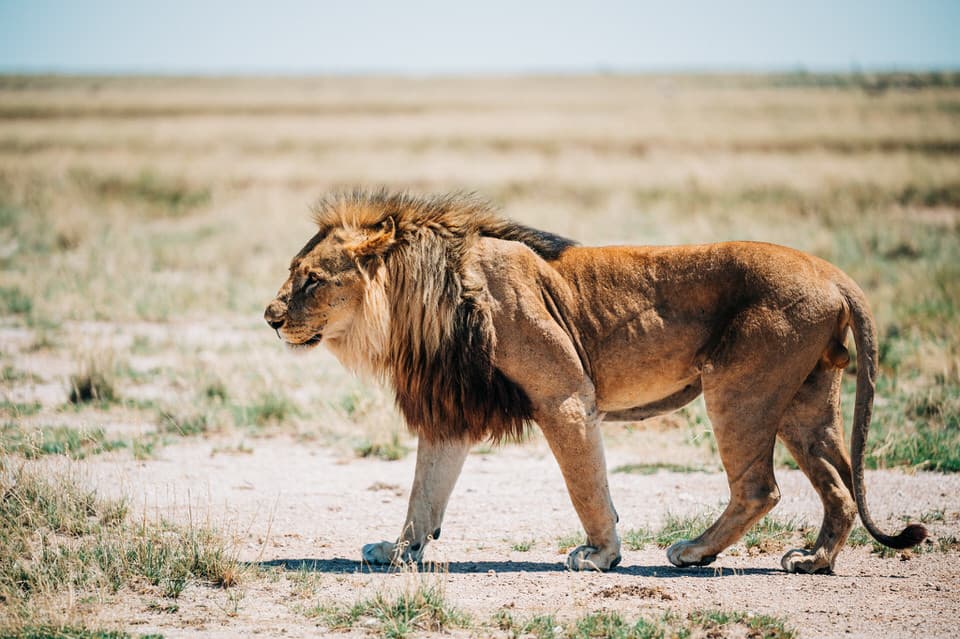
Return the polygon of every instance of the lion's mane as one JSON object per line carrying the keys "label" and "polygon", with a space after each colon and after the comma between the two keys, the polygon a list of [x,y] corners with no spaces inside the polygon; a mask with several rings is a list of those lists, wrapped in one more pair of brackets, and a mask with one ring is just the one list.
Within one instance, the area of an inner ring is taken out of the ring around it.
{"label": "lion's mane", "polygon": [[[454,194],[426,199],[403,193],[356,191],[327,196],[314,207],[314,219],[319,228],[316,242],[338,228],[368,229],[381,227],[391,217],[396,237],[380,255],[384,266],[379,276],[371,277],[368,286],[380,289],[368,294],[359,321],[386,326],[385,344],[369,353],[348,353],[350,358],[368,358],[367,367],[394,387],[396,402],[410,429],[431,441],[465,436],[471,440],[519,438],[532,415],[532,406],[525,392],[492,364],[496,340],[491,311],[481,284],[470,274],[469,251],[481,236],[523,242],[546,260],[553,260],[574,242],[501,218],[486,201],[469,194]],[[365,348],[359,341],[350,347],[355,350]]]}

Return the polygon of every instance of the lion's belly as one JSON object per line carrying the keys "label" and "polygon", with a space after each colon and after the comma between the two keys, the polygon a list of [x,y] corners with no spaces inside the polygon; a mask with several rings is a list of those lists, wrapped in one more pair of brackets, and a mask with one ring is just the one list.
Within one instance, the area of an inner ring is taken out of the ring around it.
{"label": "lion's belly", "polygon": [[629,340],[609,339],[600,347],[591,359],[594,384],[598,408],[603,411],[619,411],[658,401],[676,393],[698,378],[700,373],[695,363],[697,350],[703,339],[702,329],[690,326],[685,330],[679,328],[666,335],[656,330],[638,340],[636,331]]}
{"label": "lion's belly", "polygon": [[688,376],[679,379],[675,376],[670,376],[663,378],[652,378],[641,376],[631,380],[619,380],[615,383],[603,382],[596,385],[596,398],[598,409],[604,412],[620,411],[656,402],[675,394],[687,387],[697,376]]}

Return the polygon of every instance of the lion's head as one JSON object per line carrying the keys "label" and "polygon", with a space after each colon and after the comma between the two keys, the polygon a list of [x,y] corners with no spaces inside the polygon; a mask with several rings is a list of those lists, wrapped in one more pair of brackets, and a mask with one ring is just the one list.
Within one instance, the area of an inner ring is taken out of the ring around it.
{"label": "lion's head", "polygon": [[[289,275],[263,316],[288,345],[298,349],[315,347],[324,339],[336,351],[337,345],[354,333],[358,319],[369,309],[365,302],[373,280],[382,279],[383,258],[385,250],[394,242],[395,233],[394,218],[388,217],[378,223],[367,227],[342,226],[337,228],[321,229],[290,262]],[[383,315],[387,309],[379,308],[378,312]]]}
{"label": "lion's head", "polygon": [[471,275],[470,248],[483,236],[523,242],[548,260],[573,243],[563,238],[517,224],[497,216],[486,202],[462,193],[427,199],[382,191],[371,193],[359,191],[323,199],[314,210],[318,232],[291,261],[289,277],[266,310],[265,319],[289,345],[306,349],[324,342],[347,368],[381,378],[394,388],[397,403],[410,428],[429,439],[466,436],[474,439],[520,435],[533,410],[525,393],[492,364],[496,337],[483,285]]}

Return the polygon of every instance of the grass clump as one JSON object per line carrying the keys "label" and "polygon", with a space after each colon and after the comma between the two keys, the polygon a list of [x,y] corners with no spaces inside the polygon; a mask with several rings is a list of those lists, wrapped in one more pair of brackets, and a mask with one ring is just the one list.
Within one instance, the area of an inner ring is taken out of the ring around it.
{"label": "grass clump", "polygon": [[748,637],[761,637],[765,639],[791,639],[797,636],[796,631],[788,627],[783,619],[766,615],[756,615],[751,613],[724,611],[695,611],[686,617],[691,628],[702,629],[706,636],[733,636],[736,631],[745,632]]}
{"label": "grass clump", "polygon": [[0,287],[0,313],[11,315],[28,315],[32,310],[33,306],[31,298],[25,294],[17,287]]}
{"label": "grass clump", "polygon": [[658,547],[664,548],[678,541],[696,537],[712,524],[714,517],[709,513],[702,513],[690,516],[680,516],[668,513],[663,524],[654,536],[654,541]]}
{"label": "grass clump", "polygon": [[530,619],[521,626],[521,633],[532,635],[538,639],[553,639],[561,635],[563,629],[563,625],[559,623],[553,615],[538,615]]}
{"label": "grass clump", "polygon": [[622,537],[622,542],[629,550],[641,550],[649,543],[654,541],[655,537],[654,533],[645,527],[626,530]]}
{"label": "grass clump", "polygon": [[621,473],[647,475],[652,475],[662,471],[678,473],[687,473],[708,472],[707,468],[703,466],[696,466],[658,462],[656,463],[644,463],[626,464],[615,467],[612,471],[614,473]]}
{"label": "grass clump", "polygon": [[206,434],[210,428],[210,421],[209,416],[205,413],[187,413],[181,414],[164,410],[160,410],[159,419],[160,430],[167,433],[183,436],[194,436]]}
{"label": "grass clump", "polygon": [[387,461],[395,461],[404,458],[411,450],[401,441],[399,433],[393,432],[387,441],[377,441],[365,440],[355,446],[354,451],[360,458],[375,457]]}
{"label": "grass clump", "polygon": [[2,371],[0,371],[0,381],[11,384],[24,383],[38,383],[43,381],[41,377],[33,373],[21,370],[8,364],[3,366]]}
{"label": "grass clump", "polygon": [[17,423],[6,423],[0,429],[0,450],[7,454],[18,454],[29,459],[47,455],[65,455],[73,459],[82,459],[90,455],[94,455],[126,447],[126,441],[108,438],[102,428],[83,430],[61,425],[55,426],[45,426],[30,430]]}
{"label": "grass clump", "polygon": [[511,549],[516,552],[527,552],[531,550],[535,544],[535,540],[531,539],[525,539],[511,544]]}
{"label": "grass clump", "polygon": [[223,381],[219,379],[212,379],[204,386],[203,395],[209,400],[219,402],[221,403],[226,402],[229,397],[227,387]]}
{"label": "grass clump", "polygon": [[612,639],[645,639],[663,636],[663,630],[658,622],[652,622],[645,619],[640,619],[632,624],[628,622],[620,615],[614,612],[599,612],[586,615],[572,623],[564,634],[571,639],[607,638]]}
{"label": "grass clump", "polygon": [[768,515],[764,517],[745,534],[742,540],[748,550],[756,550],[760,552],[769,552],[779,550],[799,532],[803,532],[805,526],[793,519],[783,520]]}
{"label": "grass clump", "polygon": [[83,626],[69,625],[38,625],[21,627],[14,632],[2,634],[3,639],[136,639],[162,639],[162,635],[156,634],[132,635],[124,631],[112,630],[92,630]]}
{"label": "grass clump", "polygon": [[99,599],[106,593],[115,593],[131,582],[147,583],[165,597],[176,598],[187,582],[199,582],[226,588],[236,583],[240,573],[239,564],[222,539],[212,530],[193,527],[185,528],[143,522],[136,524],[129,523],[125,501],[99,498],[94,491],[85,489],[70,477],[44,475],[21,468],[0,476],[0,606],[0,636],[19,636],[42,623],[56,628],[62,620],[84,613],[89,607],[77,608],[77,601]]}
{"label": "grass clump", "polygon": [[[853,547],[857,547],[864,546],[872,542],[873,540],[868,531],[862,526],[856,526],[851,531],[848,537],[846,544]],[[811,542],[810,546],[812,547],[813,543]]]}
{"label": "grass clump", "polygon": [[371,598],[359,601],[348,607],[340,606],[319,606],[307,611],[307,616],[316,618],[331,630],[341,630],[350,628],[362,619],[372,619],[380,635],[391,638],[401,638],[417,632],[441,632],[451,628],[465,628],[470,626],[470,618],[446,601],[443,591],[437,586],[420,583],[415,587],[394,595],[376,594]]}
{"label": "grass clump", "polygon": [[0,414],[6,415],[14,418],[18,418],[35,414],[39,412],[42,408],[42,404],[36,401],[32,402],[13,402],[7,399],[0,400]]}
{"label": "grass clump", "polygon": [[271,424],[281,424],[292,417],[300,415],[300,411],[295,402],[285,395],[274,390],[260,395],[254,403],[246,406],[234,406],[234,417],[237,424],[241,426],[250,426],[261,428]]}
{"label": "grass clump", "polygon": [[69,402],[76,405],[89,403],[110,404],[115,403],[119,398],[115,385],[115,376],[112,363],[106,360],[100,360],[92,356],[87,358],[82,362],[78,372],[71,376],[69,382]]}
{"label": "grass clump", "polygon": [[586,544],[586,537],[583,532],[578,531],[558,536],[556,539],[557,549],[559,553],[564,553],[578,546]]}
{"label": "grass clump", "polygon": [[644,616],[632,621],[615,612],[607,611],[593,612],[565,622],[552,615],[536,616],[520,624],[507,611],[501,611],[491,620],[498,630],[511,632],[513,636],[521,635],[544,639],[660,639],[678,637],[711,637],[742,636],[769,639],[791,639],[796,637],[796,631],[788,627],[783,619],[749,613],[712,610],[697,610],[683,617],[668,612],[659,616]]}

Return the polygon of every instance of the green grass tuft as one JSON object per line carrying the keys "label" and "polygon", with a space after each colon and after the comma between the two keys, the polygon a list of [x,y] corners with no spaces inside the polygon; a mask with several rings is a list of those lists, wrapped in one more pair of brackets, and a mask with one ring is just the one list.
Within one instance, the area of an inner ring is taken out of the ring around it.
{"label": "green grass tuft", "polygon": [[366,440],[358,444],[354,447],[354,451],[358,457],[364,458],[369,457],[375,457],[387,461],[395,461],[404,458],[411,450],[401,441],[399,433],[393,432],[387,441],[376,441]]}
{"label": "green grass tuft", "polygon": [[250,426],[261,428],[270,424],[281,424],[291,418],[300,415],[300,410],[294,401],[280,392],[270,391],[260,395],[254,403],[246,406],[233,406],[234,417],[237,424],[241,426]]}
{"label": "green grass tuft", "polygon": [[713,523],[714,517],[712,513],[702,513],[690,516],[680,516],[668,513],[663,524],[656,534],[654,540],[658,547],[664,548],[680,540],[691,539],[697,536]]}
{"label": "green grass tuft", "polygon": [[150,634],[132,635],[124,631],[112,630],[92,630],[85,627],[73,625],[31,625],[20,627],[15,630],[7,631],[0,629],[0,638],[5,639],[138,639],[163,639],[162,635],[156,634]]}
{"label": "green grass tuft", "polygon": [[7,399],[0,400],[0,414],[15,418],[19,418],[36,414],[42,410],[42,404],[39,402],[13,402]]}
{"label": "green grass tuft", "polygon": [[164,432],[184,436],[194,436],[206,434],[210,428],[209,417],[206,413],[176,413],[166,410],[162,410],[159,415],[160,430]]}
{"label": "green grass tuft", "polygon": [[65,455],[73,459],[82,459],[86,457],[127,447],[126,441],[108,438],[102,428],[97,428],[88,430],[72,428],[67,426],[44,426],[32,429],[16,423],[8,423],[0,427],[0,449],[7,454],[18,454],[29,459],[47,455]]}
{"label": "green grass tuft", "polygon": [[307,611],[307,616],[317,619],[331,630],[349,629],[362,618],[369,618],[376,624],[378,633],[392,639],[405,637],[418,632],[441,632],[453,628],[465,628],[470,626],[470,618],[447,602],[443,592],[438,586],[425,584],[420,582],[417,586],[394,595],[377,594],[371,598],[359,601],[350,606],[318,606]]}
{"label": "green grass tuft", "polygon": [[494,627],[502,631],[510,632],[512,636],[530,636],[540,639],[661,639],[677,637],[711,637],[742,636],[769,639],[794,639],[796,631],[788,627],[783,619],[750,613],[713,610],[699,610],[682,617],[668,612],[659,616],[644,616],[632,621],[613,611],[593,612],[568,621],[562,621],[551,615],[536,616],[520,624],[507,611],[500,611],[493,619]]}
{"label": "green grass tuft", "polygon": [[747,636],[756,636],[765,639],[791,639],[796,637],[796,631],[788,627],[783,619],[766,615],[755,615],[750,613],[723,611],[696,611],[688,615],[688,619],[694,628],[702,629],[709,636],[724,636],[728,634],[733,635],[735,631],[733,627],[739,627],[740,631],[746,630]]}
{"label": "green grass tuft", "polygon": [[855,526],[852,530],[847,540],[847,545],[854,547],[860,547],[872,543],[873,539],[865,528],[861,526]]}
{"label": "green grass tuft", "polygon": [[510,548],[514,551],[519,552],[527,552],[531,550],[535,544],[535,540],[531,539],[526,539],[521,541],[512,543]]}
{"label": "green grass tuft", "polygon": [[648,543],[652,543],[655,539],[654,533],[644,527],[627,530],[622,537],[622,542],[629,550],[642,550]]}
{"label": "green grass tuft", "polygon": [[786,543],[794,537],[796,533],[806,530],[803,524],[793,519],[784,520],[767,515],[751,528],[744,536],[742,540],[747,549],[757,549],[766,552],[782,549]]}
{"label": "green grass tuft", "polygon": [[677,473],[686,473],[709,472],[709,469],[703,466],[696,466],[658,462],[656,463],[638,463],[621,465],[614,468],[611,472],[616,473],[622,473],[646,475],[651,475],[663,471]]}
{"label": "green grass tuft", "polygon": [[556,541],[558,552],[563,553],[567,552],[581,545],[586,544],[586,537],[583,532],[578,531],[556,537]]}
{"label": "green grass tuft", "polygon": [[33,305],[32,300],[17,287],[0,287],[0,314],[21,315],[27,315],[32,311]]}
{"label": "green grass tuft", "polygon": [[530,634],[539,639],[553,639],[562,635],[563,627],[556,619],[553,615],[541,615],[533,617],[522,626],[521,631],[524,634]]}

